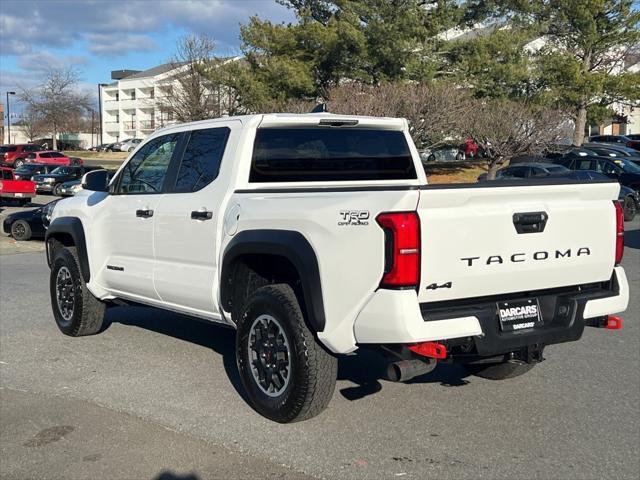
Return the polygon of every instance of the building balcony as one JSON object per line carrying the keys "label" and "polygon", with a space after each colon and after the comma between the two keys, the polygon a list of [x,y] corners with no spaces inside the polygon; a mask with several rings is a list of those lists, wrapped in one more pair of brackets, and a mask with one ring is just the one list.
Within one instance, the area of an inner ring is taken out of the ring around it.
{"label": "building balcony", "polygon": [[105,130],[108,131],[119,131],[120,126],[119,123],[120,122],[105,122]]}
{"label": "building balcony", "polygon": [[144,121],[140,121],[140,129],[143,130],[155,130],[155,121],[153,120],[142,120]]}
{"label": "building balcony", "polygon": [[125,131],[135,131],[136,129],[136,122],[134,121],[125,121],[126,122],[123,122]]}

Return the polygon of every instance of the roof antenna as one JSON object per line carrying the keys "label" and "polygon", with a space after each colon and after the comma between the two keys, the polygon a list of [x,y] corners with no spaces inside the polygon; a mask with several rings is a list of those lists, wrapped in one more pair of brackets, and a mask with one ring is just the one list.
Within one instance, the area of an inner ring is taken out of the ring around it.
{"label": "roof antenna", "polygon": [[327,104],[323,102],[319,103],[312,109],[310,113],[319,113],[328,112]]}

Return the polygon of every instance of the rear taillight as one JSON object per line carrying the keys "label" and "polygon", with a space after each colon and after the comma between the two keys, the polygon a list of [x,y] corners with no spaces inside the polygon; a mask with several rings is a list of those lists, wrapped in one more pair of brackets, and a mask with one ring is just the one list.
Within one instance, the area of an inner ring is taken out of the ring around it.
{"label": "rear taillight", "polygon": [[621,263],[623,257],[624,249],[624,214],[623,209],[619,201],[614,201],[615,208],[616,222],[616,238],[615,261],[616,265]]}
{"label": "rear taillight", "polygon": [[392,213],[381,213],[376,219],[377,223],[382,227],[385,233],[385,270],[380,284],[381,288],[416,288],[419,282],[420,274],[420,221],[416,212],[396,212]]}

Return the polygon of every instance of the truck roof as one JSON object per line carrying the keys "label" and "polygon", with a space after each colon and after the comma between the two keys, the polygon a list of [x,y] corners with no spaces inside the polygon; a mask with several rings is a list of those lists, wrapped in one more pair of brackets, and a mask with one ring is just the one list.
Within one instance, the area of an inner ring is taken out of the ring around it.
{"label": "truck roof", "polygon": [[[302,125],[315,126],[324,123],[328,126],[345,126],[352,125],[393,130],[401,130],[407,126],[406,120],[402,118],[349,115],[343,115],[326,112],[300,114],[286,113],[256,114],[216,118],[185,123],[174,124],[155,130],[157,132],[193,126],[199,126],[214,125],[218,123],[236,120],[246,125],[266,126],[270,127]],[[343,120],[348,122],[339,122]]]}

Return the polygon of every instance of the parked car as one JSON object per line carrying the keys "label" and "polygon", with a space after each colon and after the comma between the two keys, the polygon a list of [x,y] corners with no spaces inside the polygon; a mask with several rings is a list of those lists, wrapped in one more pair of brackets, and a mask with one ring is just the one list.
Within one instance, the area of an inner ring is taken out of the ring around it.
{"label": "parked car", "polygon": [[626,136],[632,140],[636,141],[640,141],[640,134],[627,134]]}
{"label": "parked car", "polygon": [[634,140],[626,136],[622,135],[597,135],[588,137],[590,142],[620,144],[632,148],[636,150],[640,150],[640,140]]}
{"label": "parked car", "polygon": [[466,157],[465,152],[458,145],[448,144],[444,144],[431,148],[427,148],[420,152],[420,157],[423,163],[432,162],[461,161],[465,161]]}
{"label": "parked car", "polygon": [[[306,420],[325,410],[333,395],[338,373],[338,357],[368,346],[388,355],[388,378],[401,382],[432,371],[440,361],[462,364],[473,374],[499,381],[528,373],[543,359],[545,346],[580,340],[586,326],[619,329],[623,322],[615,314],[628,308],[629,286],[621,261],[624,252],[623,221],[616,182],[583,184],[557,178],[554,187],[527,179],[517,186],[481,185],[476,189],[452,184],[430,189],[404,119],[322,114],[312,115],[254,115],[181,124],[156,131],[132,154],[109,185],[105,170],[87,173],[84,192],[56,204],[45,240],[53,321],[62,333],[74,337],[101,333],[108,302],[141,304],[198,317],[236,329],[234,349],[239,378],[251,406],[263,416],[281,423]],[[512,385],[514,390],[541,388],[553,396],[553,387],[535,378]],[[607,361],[596,352],[590,362]]]}
{"label": "parked car", "polygon": [[112,148],[113,151],[117,151],[130,152],[134,150],[142,141],[143,139],[133,138],[131,139],[127,139],[122,141],[114,144]]}
{"label": "parked car", "polygon": [[30,143],[28,144],[16,144],[0,145],[0,164],[6,166],[12,166],[17,167],[24,163],[24,158],[31,152],[42,150],[40,145]]}
{"label": "parked car", "polygon": [[[78,178],[73,180],[68,181],[61,184],[57,191],[57,195],[64,197],[73,196],[82,190],[82,178]],[[109,172],[108,177],[109,181],[110,181],[115,172]]]}
{"label": "parked car", "polygon": [[93,170],[100,169],[100,167],[68,166],[61,166],[46,174],[33,175],[32,179],[36,185],[36,191],[39,193],[52,193],[55,195],[60,196],[60,188],[63,183],[72,180],[80,178],[86,173]]}
{"label": "parked car", "polygon": [[603,156],[624,157],[639,165],[640,163],[640,151],[618,144],[588,143],[583,146],[592,151],[598,155]]}
{"label": "parked car", "polygon": [[[626,186],[622,185],[621,184],[618,199],[623,209],[625,221],[631,221],[640,209],[640,193]],[[602,181],[610,178],[596,171],[586,170],[576,170],[571,172],[567,177],[585,181],[594,180]]]}
{"label": "parked car", "polygon": [[54,164],[67,166],[74,165],[74,166],[84,164],[83,160],[77,157],[70,158],[61,152],[57,151],[40,151],[28,154],[24,161],[27,164]]}
{"label": "parked car", "polygon": [[571,170],[592,170],[605,175],[610,178],[616,178],[620,183],[637,191],[640,190],[640,167],[626,158],[587,157],[583,158],[571,158],[557,159],[554,162]]}
{"label": "parked car", "polygon": [[[534,162],[524,163],[525,162],[514,165],[510,165],[501,169],[496,172],[496,179],[524,179],[534,177],[538,178],[553,175],[562,175],[570,172],[570,170],[562,166],[552,163]],[[483,173],[478,177],[478,181],[486,181],[487,174]]]}
{"label": "parked car", "polygon": [[27,180],[16,180],[15,178],[13,169],[6,167],[0,167],[0,198],[5,199],[12,199],[17,201],[20,205],[24,205],[30,202],[32,198],[36,195],[36,186],[34,182]]}
{"label": "parked car", "polygon": [[110,152],[116,151],[114,147],[115,147],[116,143],[108,143],[110,144],[105,144],[105,145],[101,151]]}
{"label": "parked car", "polygon": [[3,229],[6,234],[10,234],[16,241],[25,241],[34,238],[44,238],[51,219],[51,213],[55,205],[60,200],[55,200],[43,206],[35,209],[12,213],[5,218],[3,222]]}
{"label": "parked car", "polygon": [[25,164],[14,170],[14,175],[16,180],[31,180],[33,175],[40,174],[45,174],[49,173],[60,166],[56,164]]}
{"label": "parked car", "polygon": [[100,152],[105,150],[109,144],[108,143],[104,143],[96,146],[93,146],[87,150],[91,151]]}

